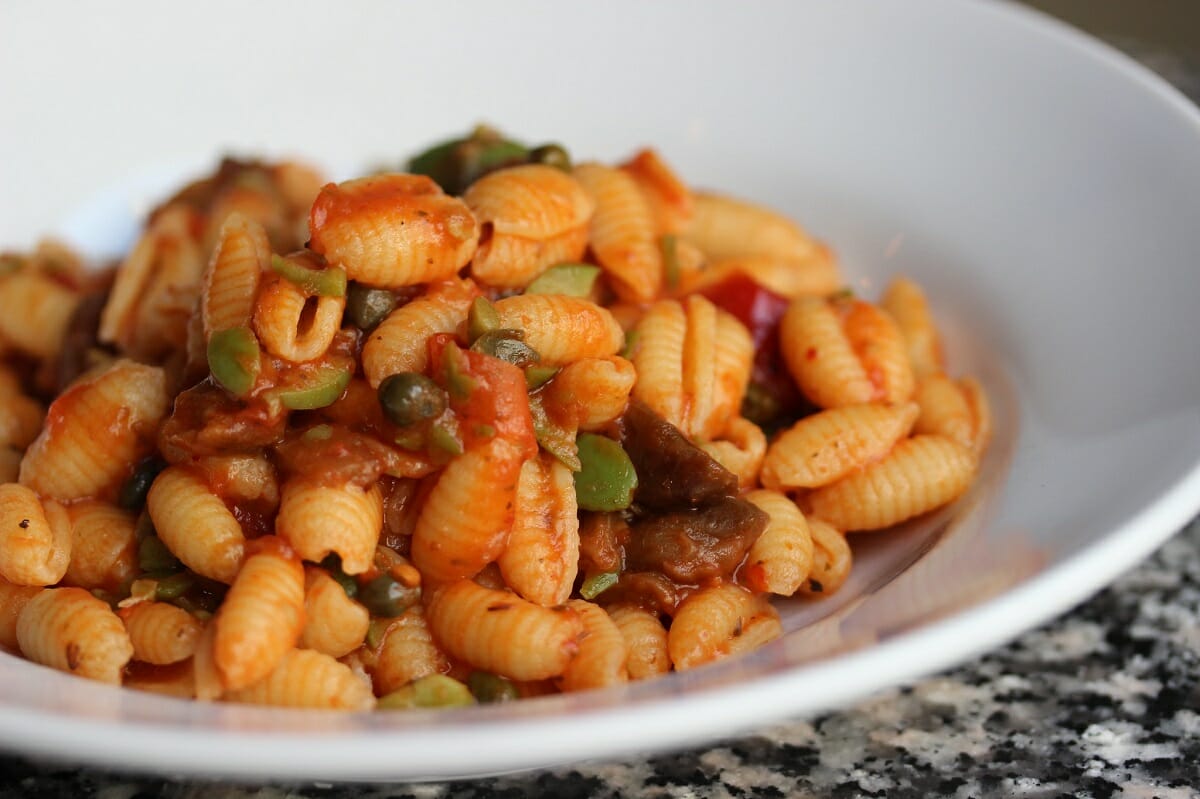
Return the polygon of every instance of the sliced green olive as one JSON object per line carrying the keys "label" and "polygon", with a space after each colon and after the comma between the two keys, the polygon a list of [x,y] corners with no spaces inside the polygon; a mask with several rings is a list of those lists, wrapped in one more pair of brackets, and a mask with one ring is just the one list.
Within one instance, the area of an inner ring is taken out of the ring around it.
{"label": "sliced green olive", "polygon": [[329,266],[319,269],[311,268],[274,254],[271,261],[272,269],[282,277],[298,286],[309,296],[332,297],[345,297],[347,289],[347,276],[345,270],[339,266]]}
{"label": "sliced green olive", "polygon": [[592,600],[617,583],[619,579],[619,572],[603,572],[592,575],[585,580],[580,588],[580,596],[587,600]]}
{"label": "sliced green olive", "polygon": [[182,568],[182,564],[157,536],[148,536],[139,543],[138,552],[139,566],[142,572],[160,574],[176,572]]}
{"label": "sliced green olive", "polygon": [[506,678],[489,672],[476,670],[472,672],[468,678],[467,684],[475,699],[482,703],[497,703],[511,701],[518,699],[520,695],[515,685]]}
{"label": "sliced green olive", "polygon": [[546,411],[539,395],[534,395],[530,400],[530,407],[536,439],[540,447],[551,454],[574,472],[580,471],[581,465],[574,433],[553,420]]}
{"label": "sliced green olive", "polygon": [[383,322],[396,306],[396,297],[390,290],[373,288],[352,281],[347,288],[346,312],[351,323],[363,331],[370,331]]}
{"label": "sliced green olive", "polygon": [[429,429],[429,444],[436,451],[449,456],[457,456],[463,454],[464,450],[463,444],[453,430],[442,424],[435,424]]}
{"label": "sliced green olive", "polygon": [[601,268],[590,264],[570,263],[550,267],[531,282],[525,289],[525,294],[550,294],[583,297],[591,293]]}
{"label": "sliced green olive", "polygon": [[467,685],[443,674],[434,674],[422,677],[407,685],[380,698],[376,708],[387,710],[396,710],[426,708],[445,708],[465,706],[475,704],[476,700]]}
{"label": "sliced green olive", "polygon": [[445,391],[432,380],[424,375],[413,372],[404,372],[389,376],[382,381],[378,390],[379,401],[385,414],[391,422],[401,427],[405,427],[440,416],[447,408],[447,399]]}
{"label": "sliced green olive", "polygon": [[213,378],[224,388],[237,397],[245,397],[255,385],[261,368],[259,342],[248,327],[239,327],[215,332],[210,338],[207,349],[207,359]]}
{"label": "sliced green olive", "polygon": [[525,372],[526,382],[528,389],[533,390],[539,388],[547,383],[558,373],[559,369],[556,367],[540,366],[532,365],[525,368]]}
{"label": "sliced green olive", "polygon": [[504,138],[500,132],[487,126],[480,125],[475,128],[469,136],[442,142],[412,158],[407,165],[408,172],[429,176],[449,194],[460,194],[472,183],[487,172],[510,165],[529,162],[529,150],[518,142]]}
{"label": "sliced green olive", "polygon": [[448,391],[455,400],[467,400],[476,386],[476,380],[470,375],[466,358],[461,350],[456,346],[451,345],[445,347],[442,352],[442,362]]}
{"label": "sliced green olive", "polygon": [[357,599],[376,617],[393,617],[401,615],[405,610],[420,600],[420,588],[407,586],[385,572],[359,588]]}
{"label": "sliced green olive", "polygon": [[118,504],[121,508],[132,511],[140,510],[145,504],[146,497],[155,478],[166,466],[165,462],[158,458],[148,458],[140,463],[122,486],[118,495]]}
{"label": "sliced green olive", "polygon": [[292,410],[313,410],[329,406],[339,398],[349,385],[351,374],[349,369],[332,364],[317,366],[297,383],[281,386],[271,390],[271,394],[286,408]]}
{"label": "sliced green olive", "polygon": [[541,355],[523,342],[524,332],[518,329],[503,328],[490,330],[479,336],[471,345],[471,350],[497,358],[522,368],[538,363]]}
{"label": "sliced green olive", "polygon": [[195,584],[195,577],[191,572],[182,571],[158,581],[155,598],[159,601],[170,601],[177,600],[189,591]]}
{"label": "sliced green olive", "polygon": [[631,503],[638,481],[636,472],[628,455],[617,441],[597,434],[585,433],[578,437],[577,444],[581,467],[575,474],[575,485],[578,504],[581,509],[596,511],[613,511],[627,509]]}
{"label": "sliced green olive", "polygon": [[468,313],[467,324],[468,339],[472,343],[483,335],[500,327],[500,319],[495,307],[484,297],[480,296],[474,299]]}

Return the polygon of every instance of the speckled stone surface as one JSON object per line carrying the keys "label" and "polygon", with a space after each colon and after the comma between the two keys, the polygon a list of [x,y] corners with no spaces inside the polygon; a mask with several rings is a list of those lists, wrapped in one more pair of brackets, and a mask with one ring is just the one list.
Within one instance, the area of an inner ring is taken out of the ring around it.
{"label": "speckled stone surface", "polygon": [[[590,764],[488,780],[412,785],[245,785],[191,781],[182,782],[39,763],[0,754],[0,797],[107,799],[285,799],[401,799],[524,799],[528,797],[661,797],[709,799],[732,797],[856,798],[971,797],[1181,799],[1200,796],[1200,522],[1195,521],[1147,560],[1076,610],[980,658],[933,677],[881,693],[844,710],[766,728],[714,746],[644,759]],[[1155,13],[1166,1],[1096,0],[1088,7],[1069,0],[1033,0],[1034,4],[1086,24],[1088,9],[1099,11],[1092,29],[1140,58],[1200,102],[1200,49],[1166,51],[1103,22],[1123,13]],[[1195,17],[1178,13],[1180,25]]]}

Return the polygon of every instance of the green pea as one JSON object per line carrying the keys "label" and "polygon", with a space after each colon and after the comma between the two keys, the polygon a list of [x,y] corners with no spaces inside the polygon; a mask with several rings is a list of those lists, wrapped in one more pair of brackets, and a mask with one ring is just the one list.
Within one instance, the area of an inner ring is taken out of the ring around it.
{"label": "green pea", "polygon": [[498,675],[484,671],[474,671],[469,675],[467,684],[472,695],[481,703],[497,703],[515,700],[519,698],[519,691],[512,682]]}
{"label": "green pea", "polygon": [[468,313],[467,325],[468,339],[473,342],[483,335],[500,327],[500,319],[495,307],[485,298],[481,296],[474,299]]}
{"label": "green pea", "polygon": [[195,576],[185,570],[159,581],[156,588],[156,600],[161,601],[167,601],[178,600],[195,585]]}
{"label": "green pea", "polygon": [[158,458],[148,458],[140,463],[122,486],[118,495],[118,504],[121,508],[132,511],[140,510],[145,504],[146,497],[155,478],[164,469],[166,464]]}
{"label": "green pea", "polygon": [[298,286],[310,297],[346,297],[346,270],[338,266],[328,266],[323,269],[314,269],[278,255],[271,255],[271,267],[277,275]]}
{"label": "green pea", "polygon": [[398,581],[390,575],[385,573],[378,576],[359,589],[358,594],[358,601],[366,607],[374,616],[387,617],[399,616],[407,609],[420,600],[420,589],[416,587],[409,587]]}
{"label": "green pea", "polygon": [[243,397],[249,393],[256,383],[261,367],[260,358],[261,354],[259,343],[248,327],[238,327],[215,332],[210,338],[207,349],[207,359],[213,378],[230,393],[238,397]]}
{"label": "green pea", "polygon": [[405,427],[440,416],[445,411],[447,404],[446,394],[433,380],[421,374],[413,372],[404,372],[389,376],[379,385],[378,394],[383,411],[390,421],[401,427]]}
{"label": "green pea", "polygon": [[614,511],[628,508],[631,503],[638,481],[636,472],[629,457],[619,443],[609,438],[591,433],[585,433],[578,436],[577,443],[581,469],[575,473],[575,484],[578,504],[581,509],[596,511]]}
{"label": "green pea", "polygon": [[182,569],[182,564],[157,536],[148,536],[140,542],[138,550],[139,567],[143,573],[172,573]]}
{"label": "green pea", "polygon": [[472,350],[500,359],[522,368],[540,362],[540,354],[523,342],[524,332],[516,329],[496,329],[485,332],[470,345]]}
{"label": "green pea", "polygon": [[476,700],[466,685],[445,675],[435,674],[420,678],[409,684],[380,698],[376,708],[387,710],[396,710],[426,708],[445,708],[466,706],[475,704]]}
{"label": "green pea", "polygon": [[546,411],[539,395],[535,395],[530,398],[530,409],[533,421],[535,437],[540,447],[554,456],[562,463],[574,472],[578,472],[582,466],[574,433],[553,420]]}
{"label": "green pea", "polygon": [[571,263],[553,266],[543,272],[525,288],[525,294],[551,294],[583,297],[590,294],[601,269],[591,264]]}
{"label": "green pea", "polygon": [[352,282],[347,288],[346,312],[352,324],[364,331],[370,331],[379,325],[396,307],[396,296],[389,290],[379,289]]}
{"label": "green pea", "polygon": [[567,150],[557,143],[549,143],[533,148],[529,153],[530,162],[543,164],[566,170],[571,170],[571,160]]}
{"label": "green pea", "polygon": [[619,579],[619,572],[602,572],[590,576],[584,581],[580,588],[580,596],[588,601],[593,599],[617,583]]}

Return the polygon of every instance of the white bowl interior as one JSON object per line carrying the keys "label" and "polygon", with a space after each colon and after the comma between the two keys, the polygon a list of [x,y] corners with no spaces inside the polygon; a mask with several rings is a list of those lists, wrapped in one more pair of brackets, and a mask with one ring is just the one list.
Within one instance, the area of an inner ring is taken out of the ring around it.
{"label": "white bowl interior", "polygon": [[[686,744],[787,714],[813,711],[964,657],[1065,609],[1144,556],[1200,507],[1200,316],[1193,310],[1200,297],[1200,114],[1180,96],[1124,58],[1053,22],[1004,4],[945,0],[664,4],[624,2],[584,5],[519,0],[502,4],[363,4],[338,10],[309,3],[162,5],[139,1],[101,12],[50,2],[12,7],[0,35],[0,69],[23,80],[0,82],[0,104],[12,119],[38,122],[2,128],[0,246],[24,246],[52,228],[96,255],[114,255],[129,244],[138,212],[184,176],[203,171],[223,152],[306,156],[343,178],[485,120],[527,140],[560,139],[579,157],[615,159],[651,143],[690,181],[784,209],[836,249],[856,290],[875,297],[892,274],[909,273],[926,287],[946,333],[953,371],[978,374],[992,395],[998,430],[978,487],[953,508],[890,533],[856,539],[856,572],[842,593],[822,604],[783,603],[788,636],[749,658],[619,690],[436,715],[353,717],[185,703],[99,687],[0,655],[0,741],[30,751],[155,770],[323,778],[421,778],[465,775]],[[47,62],[40,49],[51,37],[60,56]],[[82,24],[60,26],[68,12]]]}

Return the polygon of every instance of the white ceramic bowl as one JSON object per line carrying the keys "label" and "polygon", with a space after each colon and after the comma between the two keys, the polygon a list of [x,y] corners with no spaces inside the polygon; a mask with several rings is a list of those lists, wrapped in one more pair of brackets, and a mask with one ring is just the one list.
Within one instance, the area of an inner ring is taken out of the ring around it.
{"label": "white ceramic bowl", "polygon": [[688,745],[786,716],[815,712],[980,652],[1070,607],[1143,557],[1200,509],[1200,268],[1200,113],[1172,89],[1122,56],[1058,24],[1012,5],[958,0],[566,4],[520,0],[503,3],[203,3],[165,6],[145,0],[101,9],[50,2],[9,7],[0,31],[0,145],[0,244],[16,247],[53,228],[97,255],[127,246],[136,214],[180,176],[206,169],[222,151],[307,156],[339,173],[400,158],[431,141],[487,120],[524,139],[561,139],[577,156],[614,159],[654,143],[688,180],[780,206],[836,248],[857,289],[870,296],[891,273],[906,272],[926,286],[949,339],[954,370],[980,374],[995,404],[997,434],[977,488],[953,509],[886,536],[860,538],[855,573],[841,594],[824,604],[785,608],[786,637],[747,658],[620,689],[453,712],[359,717],[194,704],[110,689],[0,655],[0,742],[12,750],[142,770],[281,778],[400,779],[463,776]]}

